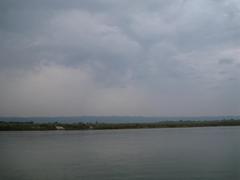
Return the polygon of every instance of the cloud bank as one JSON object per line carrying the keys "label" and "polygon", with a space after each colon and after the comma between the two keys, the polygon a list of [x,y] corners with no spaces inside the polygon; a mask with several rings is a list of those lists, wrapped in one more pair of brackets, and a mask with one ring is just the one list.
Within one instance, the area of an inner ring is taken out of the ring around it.
{"label": "cloud bank", "polygon": [[141,0],[123,1],[107,0],[86,1],[80,0],[44,0],[40,1],[34,0],[1,0],[0,5],[0,116],[67,116],[90,115],[133,115],[156,116],[192,116],[215,115],[240,115],[240,17],[240,3],[236,0],[175,0],[171,1],[155,0],[145,1]]}

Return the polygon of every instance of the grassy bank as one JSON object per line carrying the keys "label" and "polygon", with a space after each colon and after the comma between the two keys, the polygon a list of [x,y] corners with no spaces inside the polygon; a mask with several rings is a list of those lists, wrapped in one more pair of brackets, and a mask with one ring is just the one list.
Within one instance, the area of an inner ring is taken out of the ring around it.
{"label": "grassy bank", "polygon": [[230,119],[231,120],[211,121],[166,121],[151,123],[96,123],[60,123],[56,122],[52,123],[45,123],[23,122],[6,122],[0,121],[0,131],[18,131],[51,130],[87,130],[114,129],[129,129],[150,128],[173,128],[194,127],[205,127],[226,126],[240,126],[240,120],[236,120]]}

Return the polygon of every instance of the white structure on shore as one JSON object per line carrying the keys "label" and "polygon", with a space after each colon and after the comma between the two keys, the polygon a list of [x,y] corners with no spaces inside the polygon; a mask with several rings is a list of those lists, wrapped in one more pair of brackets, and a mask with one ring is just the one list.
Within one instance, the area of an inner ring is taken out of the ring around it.
{"label": "white structure on shore", "polygon": [[61,126],[56,126],[56,130],[65,130],[65,128]]}

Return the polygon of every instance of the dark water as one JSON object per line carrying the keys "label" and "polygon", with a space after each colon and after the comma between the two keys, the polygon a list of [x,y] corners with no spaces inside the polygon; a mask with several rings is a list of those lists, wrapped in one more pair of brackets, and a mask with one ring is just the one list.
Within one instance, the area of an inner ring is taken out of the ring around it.
{"label": "dark water", "polygon": [[138,179],[157,180],[240,180],[240,127],[218,127],[216,128],[197,128],[157,129],[125,130],[87,131],[60,131],[38,132],[0,132],[0,180],[6,180],[87,180],[115,180],[124,179],[133,180]]}

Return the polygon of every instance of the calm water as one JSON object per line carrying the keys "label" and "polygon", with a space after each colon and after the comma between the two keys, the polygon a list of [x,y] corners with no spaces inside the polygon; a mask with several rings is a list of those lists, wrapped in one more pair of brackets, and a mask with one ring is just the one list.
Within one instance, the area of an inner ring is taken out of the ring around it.
{"label": "calm water", "polygon": [[0,180],[6,180],[87,180],[115,180],[124,179],[133,180],[138,179],[157,180],[240,180],[240,127],[219,127],[217,128],[197,128],[157,129],[125,130],[87,131],[65,131],[33,132],[0,132]]}

